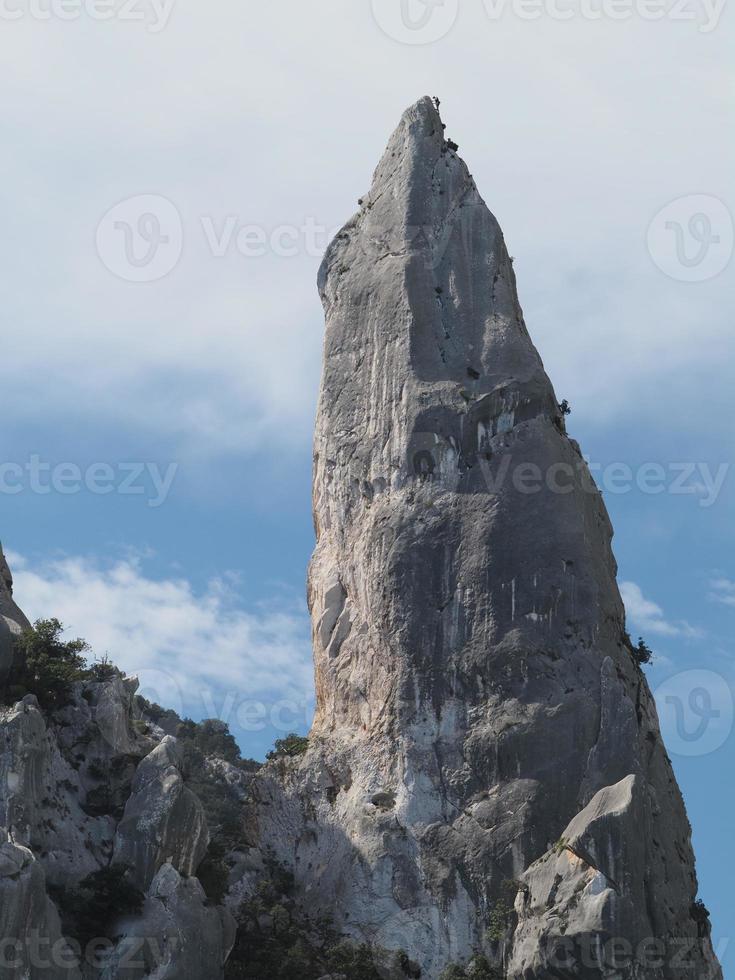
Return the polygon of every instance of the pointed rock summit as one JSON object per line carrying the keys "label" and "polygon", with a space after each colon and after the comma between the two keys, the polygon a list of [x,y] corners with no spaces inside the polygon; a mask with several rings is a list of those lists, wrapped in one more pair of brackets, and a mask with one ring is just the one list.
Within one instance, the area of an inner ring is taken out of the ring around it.
{"label": "pointed rock summit", "polygon": [[[697,886],[687,817],[659,731],[654,701],[627,639],[607,512],[577,446],[567,435],[556,396],[526,328],[503,235],[445,132],[433,100],[423,98],[405,112],[375,172],[372,187],[327,251],[318,279],[327,322],[323,374],[314,448],[314,516],[317,538],[309,579],[318,705],[306,755],[268,767],[256,781],[260,840],[292,869],[308,909],[329,914],[356,939],[406,953],[428,979],[448,965],[482,952],[513,980],[607,976],[702,980],[721,976],[695,905]],[[623,942],[621,960],[600,965],[614,941]]]}

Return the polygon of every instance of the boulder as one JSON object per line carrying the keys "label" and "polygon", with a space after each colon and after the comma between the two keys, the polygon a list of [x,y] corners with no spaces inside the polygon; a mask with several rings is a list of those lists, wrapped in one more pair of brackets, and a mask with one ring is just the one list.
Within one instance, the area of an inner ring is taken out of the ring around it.
{"label": "boulder", "polygon": [[184,876],[194,876],[208,847],[209,837],[204,810],[197,796],[185,786],[182,772],[183,758],[176,739],[167,735],[139,764],[133,780],[131,794],[116,832],[114,861],[131,867],[134,880],[142,890],[146,891],[163,864],[169,864]]}
{"label": "boulder", "polygon": [[101,973],[101,980],[135,980],[155,976],[156,980],[222,980],[225,961],[234,943],[236,925],[230,913],[207,904],[203,889],[196,878],[184,878],[170,863],[161,866],[152,882],[141,916],[118,924],[122,937]]}

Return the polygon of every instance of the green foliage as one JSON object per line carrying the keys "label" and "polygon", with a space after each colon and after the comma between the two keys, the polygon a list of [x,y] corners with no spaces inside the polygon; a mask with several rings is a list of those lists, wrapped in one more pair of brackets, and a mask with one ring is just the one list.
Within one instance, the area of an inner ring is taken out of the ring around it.
{"label": "green foliage", "polygon": [[639,637],[638,644],[633,650],[634,659],[640,666],[651,663],[653,656],[652,651],[641,637]]}
{"label": "green foliage", "polygon": [[373,954],[367,945],[356,945],[344,941],[327,950],[325,959],[328,972],[343,975],[350,980],[380,980],[380,975],[376,970]]}
{"label": "green foliage", "polygon": [[97,759],[93,759],[88,763],[87,770],[88,775],[93,779],[102,780],[107,778],[109,774],[108,769],[103,765],[101,760]]}
{"label": "green foliage", "polygon": [[691,917],[697,925],[699,938],[703,938],[710,935],[711,929],[710,913],[702,899],[697,899],[692,905],[690,911]]}
{"label": "green foliage", "polygon": [[639,666],[650,664],[653,659],[653,652],[641,637],[639,637],[637,645],[634,645],[628,632],[623,632],[623,642],[635,663]]}
{"label": "green foliage", "polygon": [[72,684],[89,676],[87,663],[83,655],[89,648],[83,639],[62,640],[63,626],[56,618],[47,620],[38,620],[31,629],[27,629],[17,638],[14,651],[13,686],[6,692],[14,699],[29,694],[35,695],[43,708],[52,709],[67,703]]}
{"label": "green foliage", "polygon": [[513,920],[514,912],[514,903],[519,887],[519,882],[512,880],[504,880],[501,887],[501,896],[496,902],[490,912],[486,937],[490,942],[501,942],[505,939]]}
{"label": "green foliage", "polygon": [[231,763],[237,763],[241,757],[240,750],[226,723],[215,719],[207,719],[198,724],[187,718],[180,723],[177,733],[178,738],[189,743],[194,746],[205,756],[215,756]]}
{"label": "green foliage", "polygon": [[565,398],[559,405],[559,410],[562,416],[569,416],[572,410],[567,400]]}
{"label": "green foliage", "polygon": [[[267,863],[268,876],[259,883],[257,894],[240,909],[236,942],[225,968],[226,980],[316,980],[326,975],[335,974],[348,980],[386,980],[386,972],[377,970],[374,954],[367,945],[355,945],[338,936],[328,921],[297,916],[293,899],[294,885],[293,876],[274,861],[270,859]],[[376,950],[384,963],[386,954]],[[399,969],[394,976],[408,975]]]}
{"label": "green foliage", "polygon": [[567,846],[566,838],[562,837],[557,840],[553,846],[552,850],[557,856],[561,855]]}
{"label": "green foliage", "polygon": [[464,967],[457,964],[451,964],[445,968],[445,969],[440,975],[439,980],[467,980],[467,973]]}
{"label": "green foliage", "polygon": [[227,892],[229,877],[228,852],[249,847],[245,829],[245,813],[243,803],[236,788],[215,768],[207,765],[207,757],[222,759],[241,768],[257,767],[256,763],[241,759],[239,748],[227,725],[217,720],[206,720],[198,724],[188,719],[178,724],[177,735],[183,750],[184,764],[184,776],[187,787],[197,795],[204,808],[210,835],[210,843],[204,859],[197,872],[208,899],[215,904],[221,904]]}
{"label": "green foliage", "polygon": [[129,869],[122,865],[111,865],[88,875],[73,889],[50,888],[61,915],[63,930],[66,936],[79,942],[83,949],[94,939],[115,939],[113,934],[117,920],[122,917],[140,913],[145,897],[129,879]]}
{"label": "green foliage", "polygon": [[125,676],[111,661],[107,655],[94,661],[88,670],[88,675],[91,680],[98,682],[107,682],[118,676]]}
{"label": "green foliage", "polygon": [[273,750],[266,755],[269,760],[287,757],[296,757],[303,754],[307,751],[309,744],[308,738],[299,735],[295,733],[291,733],[283,739],[276,740]]}
{"label": "green foliage", "polygon": [[440,975],[439,980],[503,980],[503,973],[491,964],[484,955],[475,955],[466,966],[455,964],[448,966]]}
{"label": "green foliage", "polygon": [[227,849],[223,843],[215,839],[211,841],[204,859],[197,871],[197,876],[209,901],[216,905],[222,904],[227,894],[229,882],[229,869],[226,861]]}

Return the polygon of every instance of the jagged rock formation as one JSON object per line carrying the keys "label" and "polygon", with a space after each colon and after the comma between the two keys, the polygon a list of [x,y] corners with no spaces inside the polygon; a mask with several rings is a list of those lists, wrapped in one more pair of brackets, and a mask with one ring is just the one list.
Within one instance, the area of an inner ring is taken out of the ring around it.
{"label": "jagged rock formation", "polygon": [[[105,681],[85,680],[73,684],[66,703],[52,711],[42,711],[34,694],[0,709],[0,980],[133,980],[153,976],[162,980],[220,980],[234,940],[235,924],[231,913],[208,899],[196,875],[207,850],[209,833],[202,803],[184,783],[181,746],[143,715],[135,697],[137,681],[110,670]],[[110,924],[115,945],[98,967],[67,946],[60,916],[64,899],[86,876],[112,866],[128,866],[130,879],[146,896],[141,912]],[[220,758],[211,764],[236,782],[243,774]],[[28,622],[8,601],[2,609],[20,629]]]}
{"label": "jagged rock formation", "polygon": [[230,913],[207,904],[203,889],[196,877],[183,877],[171,863],[164,863],[151,883],[141,915],[125,924],[125,937],[120,941],[101,974],[100,980],[142,980],[148,976],[177,978],[183,976],[194,978],[221,976],[224,963],[235,939],[235,922]]}
{"label": "jagged rock formation", "polygon": [[[653,698],[627,639],[606,510],[574,441],[568,438],[556,396],[526,329],[503,236],[428,98],[406,111],[375,173],[372,189],[327,251],[318,281],[327,319],[324,371],[315,439],[314,508],[317,543],[309,574],[318,706],[306,753],[269,762],[256,776],[200,749],[194,781],[181,752],[187,723],[136,699],[136,682],[105,665],[71,684],[63,703],[43,708],[32,693],[0,706],[0,939],[17,945],[17,961],[0,963],[0,980],[220,980],[235,939],[234,915],[243,910],[238,970],[248,965],[248,926],[267,940],[296,923],[305,944],[316,916],[328,916],[345,933],[372,946],[379,975],[437,980],[444,967],[482,951],[506,980],[721,980],[705,924],[695,905],[697,886],[687,816],[661,740]],[[37,946],[63,948],[63,893],[102,869],[127,868],[124,873],[144,894],[140,904],[108,925],[114,944],[100,965],[38,965]],[[209,794],[216,785],[248,820],[207,882]],[[0,690],[9,691],[15,638],[29,624],[13,600],[11,574],[0,551]]]}
{"label": "jagged rock formation", "polygon": [[[371,189],[327,251],[318,280],[326,315],[325,356],[314,451],[314,513],[317,541],[309,576],[318,705],[308,752],[299,760],[268,767],[257,780],[260,839],[295,871],[305,903],[333,914],[357,938],[409,953],[429,978],[480,949],[501,959],[508,978],[603,976],[585,965],[579,949],[614,938],[688,941],[696,977],[720,977],[707,937],[701,937],[691,910],[697,891],[688,820],[661,738],[650,690],[629,648],[611,548],[612,526],[576,443],[567,436],[557,398],[523,322],[512,264],[500,228],[450,143],[432,101],[425,97],[405,112],[378,166]],[[618,976],[677,979],[693,975],[671,956],[660,969],[624,963]],[[497,927],[508,878],[519,883],[515,909]],[[561,940],[572,949],[571,966],[551,962]],[[570,842],[557,853],[553,845],[565,835]]]}
{"label": "jagged rock formation", "polygon": [[0,544],[0,682],[5,677],[11,665],[13,648],[13,638],[30,625],[25,616],[18,607],[13,598],[13,582],[11,573]]}
{"label": "jagged rock formation", "polygon": [[166,865],[188,877],[193,876],[204,858],[209,841],[203,806],[195,794],[184,785],[182,754],[175,738],[167,735],[155,749],[146,756],[137,768],[132,784],[132,790],[116,833],[115,860],[134,869],[136,883],[144,890],[148,889],[159,870]]}

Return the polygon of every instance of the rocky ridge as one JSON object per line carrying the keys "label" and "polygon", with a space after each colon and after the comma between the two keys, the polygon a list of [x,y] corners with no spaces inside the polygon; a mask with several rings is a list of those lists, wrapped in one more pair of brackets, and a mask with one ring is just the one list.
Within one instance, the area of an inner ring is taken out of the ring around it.
{"label": "rocky ridge", "polygon": [[[0,969],[1,978],[114,978],[172,977],[220,978],[234,939],[235,921],[224,905],[210,902],[196,876],[208,850],[209,833],[202,803],[186,785],[183,745],[157,727],[135,696],[137,682],[104,664],[104,680],[85,679],[72,684],[62,707],[42,709],[33,693],[0,710],[0,936],[5,942]],[[142,910],[110,923],[108,948],[98,963],[90,962],[61,937],[79,938],[64,928],[63,913],[74,914],[80,883],[107,868],[125,868],[129,887],[140,891]],[[232,768],[235,781],[245,778],[237,768],[219,758],[216,766]]]}

